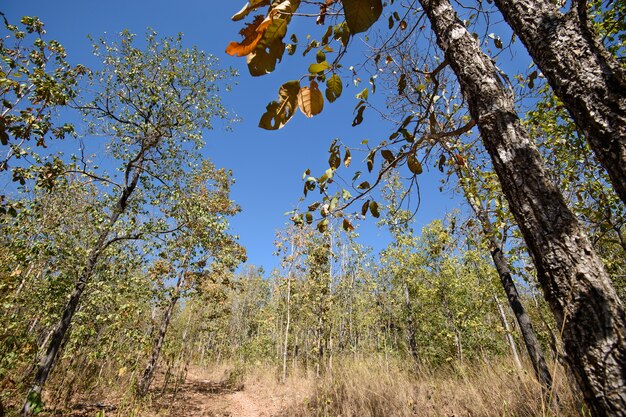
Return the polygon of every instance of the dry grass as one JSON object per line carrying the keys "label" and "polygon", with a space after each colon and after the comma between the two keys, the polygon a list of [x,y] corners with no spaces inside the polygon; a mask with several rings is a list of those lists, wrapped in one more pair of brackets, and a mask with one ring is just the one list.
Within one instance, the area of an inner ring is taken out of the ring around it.
{"label": "dry grass", "polygon": [[[350,358],[336,358],[334,368],[319,379],[313,373],[291,368],[292,372],[285,385],[281,384],[277,367],[259,363],[246,365],[214,364],[209,367],[191,367],[185,381],[162,392],[162,374],[157,375],[152,394],[143,400],[113,392],[76,402],[64,410],[64,415],[81,416],[92,416],[105,411],[107,416],[175,416],[304,417],[391,417],[426,416],[449,417],[473,416],[478,417],[583,416],[580,398],[570,389],[562,369],[553,370],[559,399],[558,404],[550,398],[542,400],[541,388],[530,371],[519,373],[506,358],[486,363],[458,364],[442,369],[430,369],[410,370],[409,363],[379,358],[357,360]],[[104,409],[95,409],[87,404],[111,404]]]}
{"label": "dry grass", "polygon": [[288,417],[334,416],[349,417],[373,417],[438,416],[446,417],[473,416],[487,417],[506,416],[581,416],[580,400],[569,388],[562,370],[557,370],[555,377],[559,399],[558,404],[549,398],[542,401],[541,388],[529,372],[519,373],[507,363],[503,362],[457,365],[448,369],[432,370],[420,370],[415,377],[396,362],[390,364],[367,360],[344,362],[317,382],[309,399],[286,409],[281,416]]}

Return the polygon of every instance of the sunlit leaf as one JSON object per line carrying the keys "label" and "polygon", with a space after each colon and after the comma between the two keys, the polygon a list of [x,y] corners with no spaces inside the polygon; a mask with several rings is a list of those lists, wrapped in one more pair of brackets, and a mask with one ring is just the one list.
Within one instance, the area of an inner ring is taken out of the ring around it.
{"label": "sunlit leaf", "polygon": [[325,93],[327,100],[331,103],[341,96],[343,87],[342,84],[341,79],[337,74],[333,74],[326,82],[326,89]]}
{"label": "sunlit leaf", "polygon": [[309,73],[314,74],[322,73],[330,67],[328,63],[329,62],[324,61],[323,62],[311,64],[308,69]]}
{"label": "sunlit leaf", "polygon": [[324,102],[322,94],[318,87],[317,82],[311,80],[310,87],[301,87],[297,97],[298,105],[303,114],[307,117],[312,117],[320,113],[323,109]]}
{"label": "sunlit leaf", "polygon": [[236,56],[240,57],[245,56],[253,52],[262,38],[268,28],[272,22],[270,18],[263,19],[263,16],[256,16],[252,23],[247,24],[245,28],[240,33],[245,39],[241,42],[230,42],[226,49],[226,53],[232,56]]}

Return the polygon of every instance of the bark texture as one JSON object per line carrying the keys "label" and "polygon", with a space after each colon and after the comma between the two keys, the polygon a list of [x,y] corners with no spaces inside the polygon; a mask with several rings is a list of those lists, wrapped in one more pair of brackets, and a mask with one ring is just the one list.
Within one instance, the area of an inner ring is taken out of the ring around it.
{"label": "bark texture", "polygon": [[578,127],[585,135],[598,160],[607,171],[618,195],[626,203],[626,72],[603,46],[589,25],[585,0],[577,1],[569,12],[563,14],[553,2],[544,0],[495,0],[496,4],[511,27],[524,44],[538,67],[545,76],[555,93],[563,102]]}
{"label": "bark texture", "polygon": [[91,250],[85,266],[81,271],[76,281],[75,286],[63,311],[61,318],[52,332],[46,352],[39,362],[33,384],[28,392],[26,400],[20,412],[22,417],[31,416],[41,400],[42,390],[55,364],[69,330],[71,322],[78,308],[84,290],[89,280],[92,276],[98,261],[110,243],[109,236],[114,226],[125,211],[130,197],[136,188],[143,165],[143,150],[136,159],[129,164],[129,172],[134,171],[128,183],[123,189],[111,214],[107,225],[100,233],[96,242]]}
{"label": "bark texture", "polygon": [[458,18],[448,0],[420,0],[436,35],[438,43],[458,78],[472,117],[477,122],[482,138],[507,199],[537,268],[538,279],[562,332],[567,359],[590,408],[595,416],[626,415],[626,325],[623,308],[611,284],[602,263],[576,218],[567,207],[559,190],[549,181],[543,161],[516,114],[512,97],[502,83],[492,62],[480,49],[477,43]]}

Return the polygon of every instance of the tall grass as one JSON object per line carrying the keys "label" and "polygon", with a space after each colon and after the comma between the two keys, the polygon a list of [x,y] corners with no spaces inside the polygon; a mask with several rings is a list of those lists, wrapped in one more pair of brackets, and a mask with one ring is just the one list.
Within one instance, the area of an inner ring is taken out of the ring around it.
{"label": "tall grass", "polygon": [[581,399],[570,389],[562,369],[555,369],[555,391],[559,393],[557,402],[553,392],[543,397],[541,387],[534,378],[530,369],[520,373],[509,363],[502,360],[486,363],[456,364],[443,369],[420,369],[416,372],[409,371],[403,362],[378,362],[373,360],[353,361],[343,360],[316,382],[309,398],[288,408],[281,415],[285,417],[339,416],[344,417],[379,417],[432,416],[452,417],[467,416],[493,417],[510,416],[582,416]]}

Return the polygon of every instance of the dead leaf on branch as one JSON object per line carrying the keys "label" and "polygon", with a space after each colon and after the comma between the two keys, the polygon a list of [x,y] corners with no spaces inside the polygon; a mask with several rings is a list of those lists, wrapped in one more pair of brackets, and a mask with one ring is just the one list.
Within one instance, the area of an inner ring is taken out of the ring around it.
{"label": "dead leaf on branch", "polygon": [[252,23],[247,24],[245,28],[240,31],[240,33],[245,39],[240,43],[236,42],[232,42],[227,46],[226,51],[229,55],[241,57],[252,53],[262,38],[268,28],[272,22],[272,18],[270,17],[265,18],[261,15],[257,15],[254,19]]}
{"label": "dead leaf on branch", "polygon": [[291,118],[295,113],[298,102],[299,91],[301,90],[299,81],[296,80],[290,81],[282,85],[279,90],[279,101],[272,101],[266,108],[266,112],[263,114],[259,123],[259,127],[268,130],[276,130],[282,128]]}
{"label": "dead leaf on branch", "polygon": [[311,81],[310,87],[302,87],[298,95],[298,105],[303,114],[307,117],[312,117],[318,114],[323,110],[324,100],[321,91],[319,90],[317,82]]}

